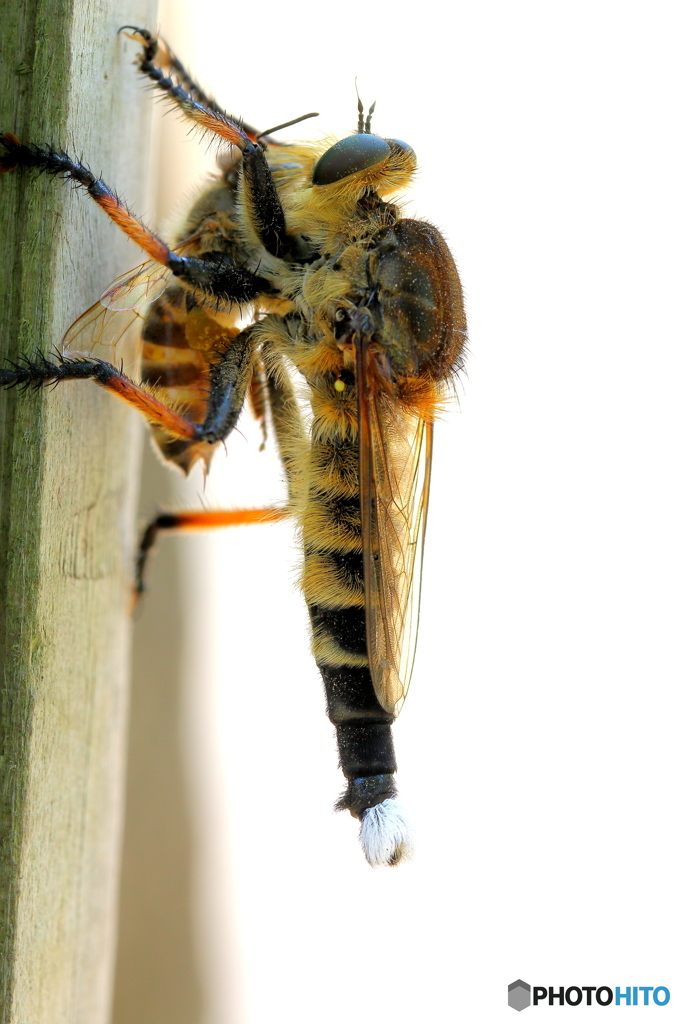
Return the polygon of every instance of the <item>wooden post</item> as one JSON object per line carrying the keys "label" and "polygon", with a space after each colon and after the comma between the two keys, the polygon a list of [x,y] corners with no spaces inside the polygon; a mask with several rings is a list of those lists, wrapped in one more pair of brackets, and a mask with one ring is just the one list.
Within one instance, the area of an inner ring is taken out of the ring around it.
{"label": "wooden post", "polygon": [[[1,744],[0,975],[1,1021],[31,1024],[105,1024],[109,1016],[120,834],[130,621],[127,612],[136,527],[134,523],[139,427],[127,409],[91,384],[70,383],[53,391],[0,396],[0,734]],[[115,32],[125,22],[156,24],[156,0],[11,0],[4,5],[0,57],[0,126],[27,141],[50,142],[81,155],[144,214],[149,102],[132,63],[137,47]],[[57,346],[68,324],[97,298],[110,279],[142,259],[85,195],[45,176],[16,171],[0,178],[0,358]]]}

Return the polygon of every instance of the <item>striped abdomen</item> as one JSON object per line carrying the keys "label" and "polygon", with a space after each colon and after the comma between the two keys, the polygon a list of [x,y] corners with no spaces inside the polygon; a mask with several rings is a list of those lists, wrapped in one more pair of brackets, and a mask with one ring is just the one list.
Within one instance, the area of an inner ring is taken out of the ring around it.
{"label": "striped abdomen", "polygon": [[[196,423],[204,422],[211,362],[239,331],[221,326],[194,303],[191,294],[178,287],[172,287],[152,305],[142,331],[142,351],[141,380],[145,385],[162,389],[172,407],[180,410]],[[188,472],[199,458],[210,459],[214,445],[191,442],[169,436],[162,428],[152,426],[153,437],[163,457]]]}
{"label": "striped abdomen", "polygon": [[340,803],[358,817],[367,809],[395,794],[392,774],[396,769],[390,726],[394,716],[382,707],[376,698],[368,666],[358,465],[357,432],[351,428],[335,434],[322,416],[312,421],[309,488],[303,519],[304,560],[303,589],[309,609],[313,633],[313,653],[325,684],[328,715],[336,727],[341,768],[349,781],[349,788]]}

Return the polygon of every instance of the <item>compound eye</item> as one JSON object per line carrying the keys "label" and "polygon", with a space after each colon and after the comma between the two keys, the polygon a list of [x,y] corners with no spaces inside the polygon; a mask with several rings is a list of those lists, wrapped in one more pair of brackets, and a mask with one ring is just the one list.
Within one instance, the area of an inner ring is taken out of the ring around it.
{"label": "compound eye", "polygon": [[367,169],[384,162],[390,155],[390,146],[384,139],[368,134],[357,134],[344,139],[335,144],[320,157],[313,171],[312,179],[313,185],[325,185],[337,182],[350,175]]}
{"label": "compound eye", "polygon": [[388,139],[387,142],[392,146],[397,148],[407,155],[413,157],[411,158],[416,158],[413,148],[408,144],[401,140],[395,139]]}

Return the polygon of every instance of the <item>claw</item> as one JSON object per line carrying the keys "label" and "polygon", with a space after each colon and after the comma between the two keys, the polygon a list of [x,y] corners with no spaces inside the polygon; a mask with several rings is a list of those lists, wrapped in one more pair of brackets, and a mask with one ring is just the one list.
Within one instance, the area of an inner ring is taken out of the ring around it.
{"label": "claw", "polygon": [[[148,30],[139,28],[131,25],[124,25],[117,30],[117,34],[123,33],[126,37],[134,41],[143,43],[145,46],[153,41],[153,36]],[[125,30],[131,30],[132,34],[131,34]]]}

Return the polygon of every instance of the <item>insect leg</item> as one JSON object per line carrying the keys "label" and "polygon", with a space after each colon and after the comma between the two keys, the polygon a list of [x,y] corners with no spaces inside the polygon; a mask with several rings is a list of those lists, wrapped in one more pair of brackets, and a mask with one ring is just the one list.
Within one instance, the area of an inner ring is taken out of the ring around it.
{"label": "insect leg", "polygon": [[0,144],[6,152],[0,158],[0,171],[9,171],[19,167],[32,168],[68,178],[87,189],[88,193],[118,227],[158,263],[169,268],[173,274],[189,284],[228,301],[247,302],[269,289],[268,283],[263,279],[238,266],[230,256],[220,252],[208,253],[201,257],[183,257],[173,251],[135,216],[106,184],[81,163],[73,160],[66,154],[51,148],[23,145],[11,132],[0,136]]}
{"label": "insect leg", "polygon": [[149,555],[156,544],[160,533],[175,532],[186,532],[192,530],[276,522],[288,517],[290,513],[286,507],[272,507],[230,510],[202,510],[159,514],[149,523],[142,534],[136,562],[135,589],[136,598],[140,597],[145,589],[145,572]]}
{"label": "insect leg", "polygon": [[300,455],[307,443],[301,411],[288,373],[280,358],[276,354],[273,345],[268,342],[261,348],[266,377],[267,398],[279,454],[286,476],[290,501],[297,497],[300,474]]}
{"label": "insect leg", "polygon": [[[239,335],[225,350],[221,364],[213,368],[207,416],[203,425],[204,439],[212,440],[208,432],[224,430],[224,437],[236,421],[259,364],[255,360],[255,351],[262,325],[253,325]],[[288,507],[267,507],[259,509],[245,509],[225,511],[205,510],[188,512],[162,513],[149,523],[143,534],[138,552],[136,575],[136,593],[138,598],[144,590],[144,573],[149,553],[155,544],[160,532],[179,531],[278,521],[292,514]],[[262,348],[266,393],[260,396],[270,407],[275,434],[289,485],[289,497],[292,498],[294,473],[291,463],[291,443],[300,443],[303,436],[303,424],[292,386],[286,372],[274,353],[270,342],[266,342]],[[244,350],[239,354],[240,340]]]}
{"label": "insect leg", "polygon": [[162,68],[153,62],[157,49],[157,43],[146,30],[134,29],[134,34],[129,37],[142,44],[143,50],[138,60],[138,67],[141,73],[150,78],[157,88],[161,90],[169,100],[179,107],[183,114],[202,128],[216,134],[242,149],[252,142],[237,120],[230,117],[217,106],[205,105],[172,79],[163,73]]}
{"label": "insect leg", "polygon": [[252,413],[260,428],[262,439],[259,451],[265,450],[267,439],[267,434],[266,411],[267,400],[266,393],[267,383],[265,379],[262,364],[259,362],[254,365],[252,378],[249,387],[249,403]]}
{"label": "insect leg", "polygon": [[242,331],[223,351],[219,362],[212,366],[206,416],[200,430],[200,439],[206,442],[213,443],[224,440],[235,425],[240,415],[253,373],[253,367],[258,339],[258,324],[254,324]]}
{"label": "insect leg", "polygon": [[80,162],[71,160],[67,154],[50,147],[25,146],[11,133],[6,133],[0,137],[0,145],[5,151],[0,157],[0,170],[5,172],[20,168],[30,168],[71,179],[78,185],[85,187],[91,197],[124,232],[156,261],[166,266],[172,251],[136,218],[108,186]]}
{"label": "insect leg", "polygon": [[237,122],[219,108],[204,105],[180,85],[164,74],[162,68],[153,62],[159,45],[146,30],[135,29],[132,38],[144,46],[139,61],[139,70],[153,81],[169,100],[179,107],[185,116],[205,130],[213,133],[238,147],[242,151],[244,182],[244,198],[249,217],[257,236],[267,251],[278,257],[289,251],[291,243],[287,236],[285,218],[277,190],[262,146]]}
{"label": "insect leg", "polygon": [[71,380],[92,380],[101,387],[122,399],[142,414],[149,423],[160,426],[171,436],[195,442],[215,443],[226,438],[239,417],[251,376],[256,340],[254,329],[248,328],[237,336],[222,354],[219,362],[212,367],[206,417],[201,425],[178,413],[143,387],[134,383],[126,375],[111,364],[98,359],[86,358],[60,358],[54,363],[42,354],[31,360],[26,358],[7,369],[0,369],[0,387],[39,387]]}
{"label": "insect leg", "polygon": [[[221,107],[213,97],[209,96],[193,78],[162,37],[155,37],[146,29],[127,25],[118,30],[130,39],[141,44],[143,48],[143,52],[138,62],[139,70],[150,77],[156,83],[156,72],[159,68],[168,70],[177,78],[180,85],[195,101],[208,110],[236,123],[238,119],[231,116]],[[249,137],[256,141],[257,130],[239,119],[239,123]],[[148,68],[152,68],[154,73],[149,74]]]}
{"label": "insect leg", "polygon": [[174,411],[148,391],[136,384],[111,364],[98,359],[76,358],[60,358],[54,363],[41,354],[31,360],[25,358],[8,368],[0,369],[0,388],[17,386],[25,388],[47,386],[70,380],[92,380],[101,387],[116,395],[139,411],[149,422],[160,426],[173,436],[193,441],[198,439],[197,434],[201,428],[189,420]]}

